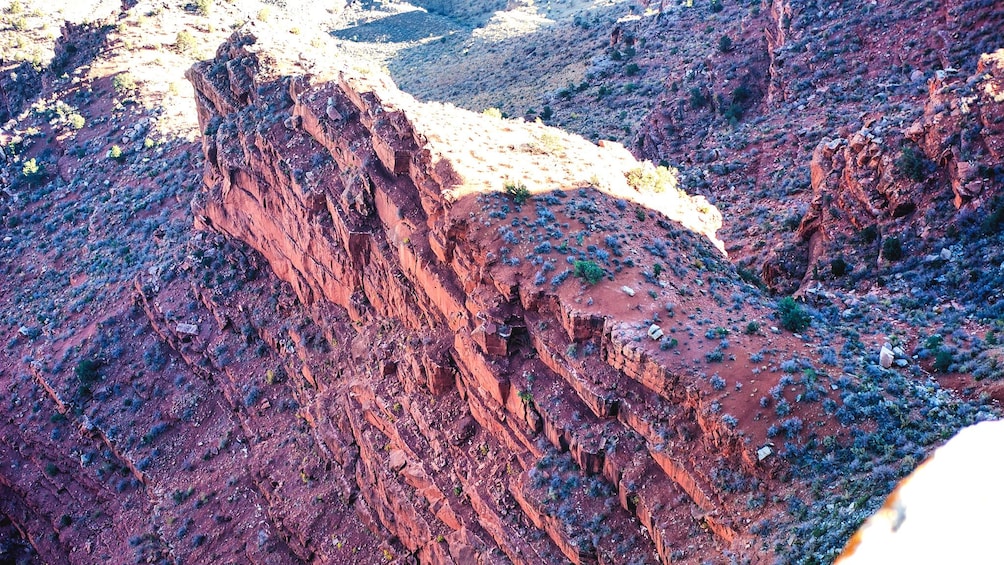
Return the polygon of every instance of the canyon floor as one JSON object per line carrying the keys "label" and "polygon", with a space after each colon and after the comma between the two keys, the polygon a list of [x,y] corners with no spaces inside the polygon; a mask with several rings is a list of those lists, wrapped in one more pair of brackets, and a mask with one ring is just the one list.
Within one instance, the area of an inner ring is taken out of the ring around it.
{"label": "canyon floor", "polygon": [[21,563],[775,563],[829,563],[902,477],[963,426],[1000,417],[1004,270],[1004,42],[1004,8],[993,2],[898,3],[565,1],[261,2],[254,0],[38,2],[0,1],[0,333],[0,562]]}

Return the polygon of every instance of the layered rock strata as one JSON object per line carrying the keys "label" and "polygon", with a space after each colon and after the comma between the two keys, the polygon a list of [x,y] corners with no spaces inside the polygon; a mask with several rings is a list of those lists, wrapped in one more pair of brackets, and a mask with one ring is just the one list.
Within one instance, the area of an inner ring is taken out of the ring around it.
{"label": "layered rock strata", "polygon": [[[663,562],[740,545],[746,537],[731,502],[714,485],[713,475],[725,469],[762,476],[751,446],[709,411],[708,385],[698,382],[686,359],[676,359],[641,331],[684,285],[685,270],[648,272],[654,289],[639,295],[623,282],[642,278],[638,259],[610,262],[594,245],[607,230],[610,249],[618,256],[643,243],[617,243],[617,232],[604,218],[635,217],[666,237],[643,244],[668,263],[691,262],[728,273],[713,235],[721,220],[714,207],[669,185],[642,192],[627,179],[655,173],[615,144],[599,147],[534,124],[498,120],[439,105],[417,103],[380,76],[355,74],[347,68],[319,76],[306,75],[300,64],[282,60],[251,35],[236,35],[213,60],[198,64],[187,74],[195,87],[207,161],[204,193],[194,204],[197,226],[247,242],[316,314],[315,319],[333,345],[354,325],[350,350],[331,354],[332,363],[302,363],[292,376],[304,390],[302,414],[358,499],[354,509],[374,531],[394,538],[422,563],[549,562],[559,553],[574,563],[618,563],[658,556]],[[591,257],[605,267],[600,284],[589,288],[570,275]],[[299,352],[305,349],[293,343],[278,348]],[[582,222],[581,231],[570,231],[569,221]]]}

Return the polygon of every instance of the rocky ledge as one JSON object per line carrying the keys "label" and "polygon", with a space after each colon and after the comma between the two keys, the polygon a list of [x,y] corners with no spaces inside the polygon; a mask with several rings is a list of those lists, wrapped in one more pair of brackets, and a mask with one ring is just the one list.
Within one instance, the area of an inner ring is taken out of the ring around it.
{"label": "rocky ledge", "polygon": [[[759,490],[778,472],[772,459],[760,462],[766,429],[741,386],[763,391],[777,384],[749,367],[742,350],[794,347],[790,334],[757,331],[766,310],[724,257],[715,234],[722,218],[710,203],[680,190],[673,170],[637,161],[617,143],[598,146],[550,127],[413,100],[378,73],[284,54],[267,40],[238,32],[211,60],[198,64],[187,73],[195,88],[206,158],[205,191],[193,204],[197,227],[241,240],[258,251],[303,304],[310,306],[330,345],[321,364],[290,343],[303,362],[292,370],[303,420],[313,427],[328,460],[342,470],[352,511],[376,534],[392,540],[423,563],[550,562],[560,554],[574,563],[672,561],[752,546],[746,524],[778,509],[737,504],[721,487],[723,477],[738,476]],[[734,392],[699,370],[710,361],[721,362],[721,373],[737,380]],[[695,335],[687,320],[697,317],[712,337]],[[309,533],[300,532],[304,547],[325,554]],[[729,333],[734,354],[718,339]]]}

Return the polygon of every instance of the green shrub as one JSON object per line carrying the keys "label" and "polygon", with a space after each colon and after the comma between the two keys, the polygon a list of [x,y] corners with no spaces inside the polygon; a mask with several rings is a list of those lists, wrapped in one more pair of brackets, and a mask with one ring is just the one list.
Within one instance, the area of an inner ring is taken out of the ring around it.
{"label": "green shrub", "polygon": [[86,122],[84,117],[78,113],[73,113],[68,117],[68,121],[71,128],[75,130],[80,130],[85,126]]}
{"label": "green shrub", "polygon": [[724,8],[721,0],[710,0],[709,10],[713,13],[721,12]]}
{"label": "green shrub", "polygon": [[982,223],[983,232],[988,235],[996,232],[1004,222],[1004,200],[999,195],[991,200],[988,206],[990,211],[984,219]]}
{"label": "green shrub", "polygon": [[731,51],[733,43],[730,37],[726,35],[720,37],[718,44],[718,48],[720,52],[725,53]]}
{"label": "green shrub", "polygon": [[884,239],[882,246],[882,257],[890,261],[896,261],[902,258],[903,254],[902,244],[898,238],[894,236]]}
{"label": "green shrub", "polygon": [[744,114],[744,111],[741,105],[736,103],[732,103],[722,107],[722,114],[729,123],[733,125],[737,124],[742,118]]}
{"label": "green shrub", "polygon": [[597,284],[604,277],[604,270],[593,261],[588,261],[576,260],[573,265],[573,274],[591,285]]}
{"label": "green shrub", "polygon": [[25,162],[22,167],[22,177],[28,182],[32,184],[38,183],[44,178],[46,173],[44,165],[45,164],[38,162],[34,157]]}
{"label": "green shrub", "polygon": [[953,356],[950,350],[944,347],[939,347],[936,353],[933,367],[936,371],[944,373],[948,372],[949,368],[953,362]]}
{"label": "green shrub", "polygon": [[99,360],[86,358],[79,361],[75,368],[75,374],[81,383],[87,384],[91,384],[97,381],[100,377],[99,371],[102,364]]}
{"label": "green shrub", "polygon": [[199,15],[206,16],[210,15],[212,4],[212,0],[195,0],[196,10]]}
{"label": "green shrub", "polygon": [[186,53],[194,50],[196,46],[196,38],[188,31],[183,29],[176,34],[175,46],[181,53]]}
{"label": "green shrub", "polygon": [[118,161],[124,160],[124,155],[122,149],[116,144],[111,147],[108,152],[108,158]]}
{"label": "green shrub", "polygon": [[791,296],[782,298],[778,303],[777,314],[782,326],[792,332],[800,332],[807,328],[811,323],[811,317],[798,302],[797,303]]}
{"label": "green shrub", "polygon": [[849,266],[842,256],[839,256],[830,262],[831,273],[837,277],[842,276],[848,272],[848,268]]}
{"label": "green shrub", "polygon": [[124,72],[115,76],[112,80],[112,84],[116,94],[122,97],[126,97],[132,95],[137,88],[137,84],[133,76],[128,72]]}
{"label": "green shrub", "polygon": [[505,193],[512,197],[516,204],[523,204],[530,196],[530,192],[526,185],[521,182],[518,183],[510,181],[506,181],[504,184],[504,189]]}
{"label": "green shrub", "polygon": [[917,182],[922,182],[927,179],[931,164],[921,152],[909,146],[904,146],[901,150],[900,156],[895,163],[901,174]]}
{"label": "green shrub", "polygon": [[732,94],[732,99],[733,103],[741,104],[747,101],[751,98],[752,94],[749,88],[743,85],[741,85],[734,90]]}
{"label": "green shrub", "polygon": [[643,192],[650,192],[661,193],[671,188],[675,189],[678,185],[678,174],[676,170],[663,166],[654,167],[646,162],[646,166],[636,168],[629,171],[625,174],[628,185],[634,189]]}
{"label": "green shrub", "polygon": [[500,109],[495,107],[490,107],[483,110],[482,114],[486,116],[498,119],[502,119],[503,115]]}
{"label": "green shrub", "polygon": [[693,109],[700,109],[707,105],[708,100],[700,87],[694,87],[689,91],[690,99],[690,104]]}
{"label": "green shrub", "polygon": [[633,76],[637,75],[640,71],[640,67],[635,63],[629,63],[625,68],[625,74],[628,76]]}

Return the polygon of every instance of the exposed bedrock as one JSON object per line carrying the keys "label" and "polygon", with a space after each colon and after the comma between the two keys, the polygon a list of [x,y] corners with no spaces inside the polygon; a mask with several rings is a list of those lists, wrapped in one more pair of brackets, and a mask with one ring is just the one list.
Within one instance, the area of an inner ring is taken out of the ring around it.
{"label": "exposed bedrock", "polygon": [[[548,562],[560,554],[575,563],[618,563],[659,557],[662,562],[748,546],[747,519],[735,501],[715,487],[713,476],[725,469],[759,478],[769,475],[739,431],[710,416],[707,383],[699,382],[685,357],[673,356],[636,328],[655,309],[665,311],[664,294],[683,286],[681,275],[657,268],[648,294],[623,286],[643,270],[637,261],[611,262],[590,243],[619,232],[600,221],[620,213],[672,237],[645,243],[667,264],[696,262],[735,277],[714,234],[721,220],[715,207],[672,186],[645,193],[627,182],[628,173],[644,167],[617,144],[600,147],[541,125],[481,116],[439,104],[419,104],[384,78],[336,68],[325,75],[310,75],[266,49],[264,40],[237,34],[212,60],[197,64],[187,73],[195,87],[206,158],[205,191],[194,204],[197,227],[244,241],[260,253],[301,302],[315,311],[314,321],[338,347],[327,364],[308,361],[291,376],[304,391],[304,418],[324,447],[322,456],[343,470],[343,493],[373,531],[387,532],[422,563]],[[605,277],[590,287],[571,274],[574,258],[583,263],[592,256]],[[643,243],[610,244],[616,255],[634,256]],[[559,230],[553,246],[532,230]],[[285,351],[302,351],[294,335]],[[514,187],[529,186],[525,203]],[[543,221],[528,223],[532,207]],[[311,544],[306,534],[293,548]]]}

